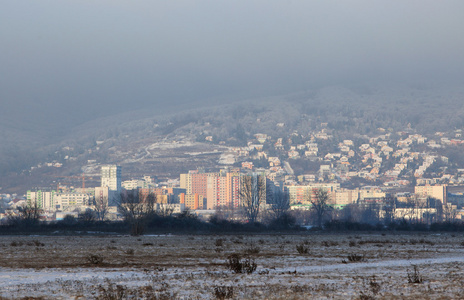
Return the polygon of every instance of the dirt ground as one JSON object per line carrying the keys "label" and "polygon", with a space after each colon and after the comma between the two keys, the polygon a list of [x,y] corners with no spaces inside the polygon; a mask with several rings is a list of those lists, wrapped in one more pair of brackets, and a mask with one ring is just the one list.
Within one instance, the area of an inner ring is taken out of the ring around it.
{"label": "dirt ground", "polygon": [[[4,300],[31,297],[41,299],[270,299],[464,299],[464,237],[463,233],[421,234],[394,234],[390,233],[362,234],[355,233],[341,234],[318,234],[294,235],[167,235],[134,237],[126,236],[93,235],[75,236],[0,236],[0,295]],[[236,272],[229,267],[229,261],[235,268]],[[236,261],[231,261],[235,254]]]}

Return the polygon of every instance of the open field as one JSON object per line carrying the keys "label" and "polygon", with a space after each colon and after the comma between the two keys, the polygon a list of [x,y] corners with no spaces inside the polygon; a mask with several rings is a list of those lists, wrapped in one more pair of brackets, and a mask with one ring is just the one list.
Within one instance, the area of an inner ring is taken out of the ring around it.
{"label": "open field", "polygon": [[[234,299],[426,299],[464,299],[464,237],[463,233],[423,234],[398,234],[386,233],[366,234],[348,233],[344,234],[271,235],[171,235],[134,237],[120,236],[1,236],[0,241],[0,295],[4,298],[34,297],[48,299],[116,299],[135,298],[160,299],[218,299],[229,296]],[[250,274],[234,272],[225,265],[232,254],[239,254],[242,264],[247,257],[249,264],[243,268],[253,271],[253,261],[257,269]],[[414,284],[409,281],[423,281]]]}

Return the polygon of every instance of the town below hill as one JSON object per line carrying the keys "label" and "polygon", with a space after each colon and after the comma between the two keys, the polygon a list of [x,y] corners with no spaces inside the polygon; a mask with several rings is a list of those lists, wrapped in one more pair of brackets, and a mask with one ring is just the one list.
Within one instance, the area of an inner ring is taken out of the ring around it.
{"label": "town below hill", "polygon": [[[210,105],[191,110],[147,117],[146,111],[143,118],[125,115],[87,123],[74,128],[71,134],[59,142],[37,149],[37,156],[25,160],[31,165],[2,174],[1,191],[9,199],[26,199],[26,191],[68,188],[100,186],[100,170],[102,165],[111,164],[123,166],[122,181],[139,181],[146,175],[150,176],[157,187],[180,185],[180,175],[193,170],[203,173],[235,172],[264,174],[266,178],[281,187],[332,185],[341,190],[359,191],[372,189],[387,195],[413,195],[418,186],[446,186],[446,193],[452,193],[455,199],[460,197],[464,180],[464,158],[461,154],[464,146],[463,130],[464,126],[463,89],[459,87],[441,87],[422,85],[402,87],[371,84],[363,86],[330,87],[282,96],[258,98],[253,101],[236,101],[232,104]],[[457,209],[461,209],[460,200],[452,204]],[[24,152],[18,151],[16,159],[20,159]],[[293,199],[293,205],[303,201]]]}

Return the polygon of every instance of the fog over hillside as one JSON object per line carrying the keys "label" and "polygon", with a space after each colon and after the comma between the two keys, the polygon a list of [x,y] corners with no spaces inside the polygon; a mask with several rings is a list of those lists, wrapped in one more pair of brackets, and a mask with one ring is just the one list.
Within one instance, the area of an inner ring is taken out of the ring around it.
{"label": "fog over hillside", "polygon": [[[297,129],[301,112],[313,121],[326,120],[341,129],[365,131],[374,126],[400,127],[410,123],[421,130],[439,130],[445,127],[458,127],[462,125],[462,87],[464,75],[464,2],[451,0],[441,1],[375,2],[363,0],[337,2],[255,1],[132,1],[108,0],[93,2],[48,0],[37,2],[10,1],[1,5],[0,18],[0,173],[5,174],[27,168],[46,157],[63,143],[80,143],[126,132],[138,132],[148,123],[151,129],[155,123],[160,125],[158,134],[175,133],[176,129],[163,127],[163,122],[177,123],[178,129],[200,119],[238,120],[248,132],[271,130],[269,125],[281,119]],[[225,136],[233,131],[218,123],[215,134]],[[263,121],[260,126],[250,121],[258,115]],[[179,123],[183,115],[192,118],[183,125]],[[181,117],[170,117],[182,112]]]}

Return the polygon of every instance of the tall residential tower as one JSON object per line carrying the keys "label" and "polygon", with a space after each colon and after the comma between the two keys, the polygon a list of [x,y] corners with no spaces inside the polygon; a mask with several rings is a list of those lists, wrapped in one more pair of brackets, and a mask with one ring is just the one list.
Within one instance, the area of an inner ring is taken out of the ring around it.
{"label": "tall residential tower", "polygon": [[107,187],[111,191],[121,191],[121,168],[120,166],[112,165],[103,165],[101,168],[101,187]]}

